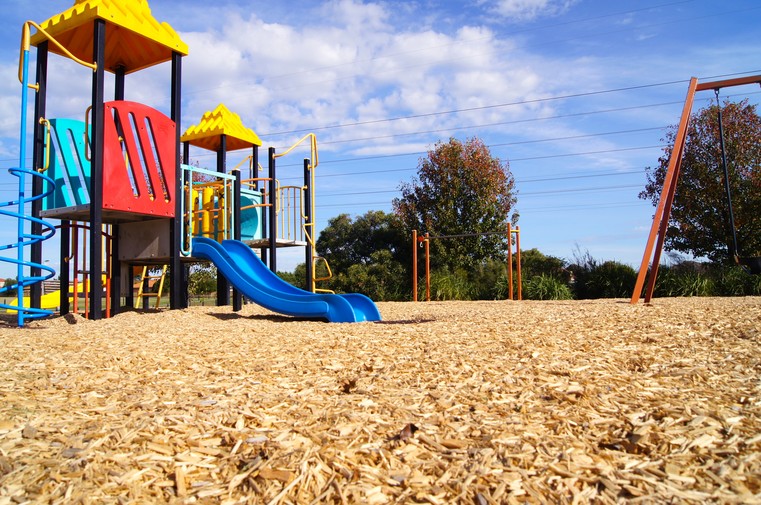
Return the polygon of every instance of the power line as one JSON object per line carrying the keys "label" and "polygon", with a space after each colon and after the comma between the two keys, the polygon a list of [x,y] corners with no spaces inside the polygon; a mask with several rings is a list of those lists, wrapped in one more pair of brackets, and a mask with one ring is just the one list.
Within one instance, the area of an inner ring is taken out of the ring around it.
{"label": "power line", "polygon": [[[531,99],[474,107],[409,115],[339,124],[276,132],[263,133],[262,136],[275,136],[342,128],[414,119],[459,113],[494,109],[514,106],[535,104],[577,98],[659,87],[690,82],[684,79],[682,80],[666,81],[657,83],[634,85],[630,86],[585,92],[581,92],[542,98]],[[757,70],[746,72],[742,72],[709,77],[708,79],[759,72]]]}
{"label": "power line", "polygon": [[[572,193],[597,192],[610,192],[628,189],[642,188],[642,185],[638,184],[634,185],[614,185],[576,188],[566,188],[562,189],[538,191],[522,193],[518,193],[519,197],[563,194]],[[395,191],[371,191],[369,192],[341,193],[334,194],[329,196],[349,196],[373,194],[388,193],[397,192]],[[330,206],[353,205],[371,205],[367,202],[349,203],[344,203],[338,204],[317,205],[317,207]],[[389,202],[374,202],[377,203],[391,203]]]}
{"label": "power line", "polygon": [[591,210],[623,208],[642,207],[644,202],[639,203],[607,203],[593,204],[571,205],[545,207],[547,206],[537,207],[521,208],[517,205],[516,210],[521,213],[530,212],[533,214],[547,212],[570,211],[582,211]]}
{"label": "power line", "polygon": [[[515,180],[516,185],[538,182],[545,182],[565,180],[569,180],[606,177],[623,176],[635,174],[643,174],[643,170],[628,170],[630,171],[609,172],[590,174],[568,175],[564,176],[548,177],[529,179]],[[334,192],[320,193],[320,197],[353,196],[362,195],[381,194],[400,193],[399,189],[391,190],[354,191],[350,192]],[[519,193],[521,196],[529,193]]]}
{"label": "power line", "polygon": [[688,80],[678,80],[674,81],[667,81],[659,83],[636,85],[631,86],[586,92],[582,92],[543,98],[532,99],[481,106],[418,114],[388,118],[355,122],[329,126],[316,127],[286,131],[265,133],[264,136],[271,136],[291,134],[366,125],[429,117],[459,113],[493,109],[513,106],[535,104],[568,99],[585,97],[605,94],[650,88],[689,82]]}
{"label": "power line", "polygon": [[596,187],[580,188],[570,188],[561,189],[519,193],[519,197],[557,194],[575,193],[586,192],[611,191],[617,190],[638,188],[642,188],[642,184],[638,185],[616,185]]}
{"label": "power line", "polygon": [[[621,152],[659,148],[665,147],[665,145],[652,145],[648,146],[642,146],[581,152],[575,153],[562,153],[550,155],[535,156],[509,159],[511,163],[517,161],[527,161],[554,158],[604,154],[608,154],[616,152]],[[339,159],[322,161],[321,164],[328,164],[374,160],[419,155],[425,154],[425,152],[412,152],[408,153],[403,153]],[[361,175],[375,173],[382,173],[390,171],[405,171],[414,170],[414,168],[409,169],[399,169],[370,171],[350,172],[339,174],[317,174],[316,177],[323,177],[345,175]]]}

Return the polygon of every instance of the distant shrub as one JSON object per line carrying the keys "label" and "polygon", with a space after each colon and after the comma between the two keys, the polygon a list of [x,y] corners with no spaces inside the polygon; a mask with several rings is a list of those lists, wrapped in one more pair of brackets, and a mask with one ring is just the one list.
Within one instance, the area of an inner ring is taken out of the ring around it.
{"label": "distant shrub", "polygon": [[507,297],[506,268],[505,262],[488,259],[468,272],[468,280],[471,288],[470,299],[485,300],[503,299]]}
{"label": "distant shrub", "polygon": [[633,267],[614,261],[607,261],[600,263],[587,252],[575,258],[575,262],[567,268],[574,276],[573,291],[576,299],[618,298],[631,296],[637,276]]}
{"label": "distant shrub", "polygon": [[573,295],[569,286],[557,278],[547,274],[540,274],[529,279],[523,283],[523,298],[535,300],[565,300],[572,299]]}
{"label": "distant shrub", "polygon": [[552,256],[543,254],[536,248],[526,250],[521,252],[521,266],[523,278],[528,279],[541,275],[550,276],[566,282],[570,280],[570,273],[567,269],[565,260]]}
{"label": "distant shrub", "polygon": [[[431,272],[430,283],[431,281],[431,299],[439,301],[452,300],[471,300],[474,290],[472,285],[468,280],[467,272],[458,269],[453,272],[446,269]],[[418,288],[422,291],[422,297],[419,292],[419,299],[425,299],[425,286],[424,284]]]}
{"label": "distant shrub", "polygon": [[690,296],[756,296],[761,295],[761,277],[748,274],[739,266],[728,264],[706,263],[691,261],[681,261],[674,264],[660,266],[654,294],[661,297]]}
{"label": "distant shrub", "polygon": [[615,298],[628,297],[631,295],[636,279],[636,272],[631,266],[614,261],[606,261],[593,271],[590,280],[591,290],[595,298]]}
{"label": "distant shrub", "polygon": [[716,295],[721,296],[756,296],[761,295],[761,276],[755,275],[751,275],[740,267],[735,265],[721,265],[714,268],[713,276],[716,284]]}
{"label": "distant shrub", "polygon": [[660,267],[659,273],[654,292],[655,296],[674,297],[711,296],[714,294],[714,283],[708,274],[693,270],[676,268]]}

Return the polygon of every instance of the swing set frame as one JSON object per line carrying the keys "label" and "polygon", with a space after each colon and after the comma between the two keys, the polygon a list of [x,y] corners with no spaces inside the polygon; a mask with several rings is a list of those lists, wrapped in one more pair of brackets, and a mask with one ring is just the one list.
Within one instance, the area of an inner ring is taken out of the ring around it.
{"label": "swing set frame", "polygon": [[[506,234],[508,247],[506,268],[508,288],[508,300],[514,300],[513,275],[513,255],[516,259],[517,300],[522,300],[522,287],[520,245],[520,226],[513,226],[508,222],[506,232],[490,232],[432,236],[428,233],[419,235],[417,230],[412,230],[412,298],[413,302],[418,302],[418,258],[417,247],[424,248],[425,256],[425,300],[430,302],[430,287],[431,283],[430,272],[430,240],[437,239],[449,239]],[[515,253],[513,253],[513,245],[512,238],[515,234]]]}
{"label": "swing set frame", "polygon": [[[644,290],[646,304],[652,299],[663,247],[670,217],[681,167],[695,94],[700,91],[713,90],[717,93],[719,89],[752,84],[761,84],[761,74],[745,77],[700,83],[696,77],[691,77],[680,121],[673,145],[661,194],[646,245],[642,261],[631,299],[631,304],[637,304]],[[736,262],[750,269],[754,273],[760,262],[759,258],[740,258],[737,249],[736,238],[735,238],[733,255]],[[731,213],[731,196],[726,175],[726,163],[722,140],[722,161],[725,172],[725,187]],[[730,222],[734,236],[734,222]]]}

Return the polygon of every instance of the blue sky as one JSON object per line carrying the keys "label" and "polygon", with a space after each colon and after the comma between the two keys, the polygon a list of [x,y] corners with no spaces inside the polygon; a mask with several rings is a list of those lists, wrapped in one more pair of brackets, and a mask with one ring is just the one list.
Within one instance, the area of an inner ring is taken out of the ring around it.
{"label": "blue sky", "polygon": [[[345,0],[323,2],[149,0],[155,18],[169,23],[189,46],[190,54],[183,60],[183,131],[222,102],[269,145],[283,149],[311,130],[319,136],[320,160],[316,178],[316,212],[320,231],[339,212],[360,215],[369,210],[389,211],[400,185],[414,178],[419,158],[440,139],[481,137],[494,154],[508,163],[517,183],[522,246],[572,260],[575,250],[639,266],[652,217],[652,205],[637,198],[645,183],[645,167],[657,164],[666,127],[678,121],[690,76],[707,79],[760,73],[761,3],[756,0],[477,0],[457,2],[411,1],[368,2]],[[14,199],[17,182],[5,169],[18,164],[20,86],[16,77],[20,28],[26,19],[41,22],[73,5],[73,0],[4,0],[0,34],[0,201]],[[52,57],[48,100],[49,116],[82,118],[89,99],[89,71],[58,57]],[[168,111],[169,66],[165,65],[128,77],[126,97]],[[279,163],[282,184],[299,184],[301,152]],[[280,253],[279,269],[290,270],[304,257],[301,250]],[[761,89],[750,86],[726,91],[758,103]],[[12,242],[15,222],[0,221],[0,243]],[[212,168],[213,155],[192,151],[191,160]],[[44,255],[56,267],[58,246],[46,243]],[[699,94],[695,108],[706,106],[712,94]],[[234,165],[244,154],[229,153],[229,164]],[[15,275],[3,263],[0,276]]]}

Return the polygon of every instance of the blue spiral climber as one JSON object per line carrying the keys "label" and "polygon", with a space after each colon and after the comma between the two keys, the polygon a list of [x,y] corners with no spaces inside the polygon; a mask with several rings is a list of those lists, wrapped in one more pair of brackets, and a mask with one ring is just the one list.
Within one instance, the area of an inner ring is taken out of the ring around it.
{"label": "blue spiral climber", "polygon": [[[49,223],[29,214],[32,203],[42,199],[52,192],[55,186],[55,181],[46,175],[24,167],[26,155],[26,132],[28,96],[28,70],[29,54],[28,45],[22,52],[20,81],[22,85],[19,167],[9,169],[9,173],[19,178],[19,188],[18,199],[0,203],[0,215],[7,216],[17,220],[17,241],[10,244],[0,245],[0,251],[16,250],[15,257],[0,256],[0,261],[15,264],[17,273],[17,283],[0,289],[0,295],[15,290],[17,294],[17,305],[0,304],[0,307],[17,312],[19,328],[23,326],[25,320],[41,318],[53,313],[49,310],[24,306],[24,288],[55,276],[55,270],[48,266],[25,259],[24,249],[49,238],[55,234],[55,227]],[[46,186],[40,194],[28,198],[25,194],[27,177],[42,179]],[[36,233],[26,231],[27,226],[36,223],[40,225],[40,231]],[[34,275],[30,272],[38,269],[40,273]],[[15,206],[16,210],[7,209]]]}

